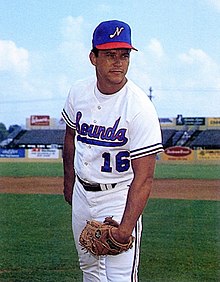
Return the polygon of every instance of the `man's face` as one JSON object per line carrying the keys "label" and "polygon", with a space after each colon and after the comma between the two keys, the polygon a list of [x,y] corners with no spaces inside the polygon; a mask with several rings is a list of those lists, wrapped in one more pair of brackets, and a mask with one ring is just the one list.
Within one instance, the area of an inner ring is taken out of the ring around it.
{"label": "man's face", "polygon": [[[100,50],[97,57],[91,52],[90,57],[92,64],[96,67],[96,71],[98,82],[98,84],[101,89],[100,90],[104,93],[113,93],[119,90],[126,82],[125,76],[127,72],[129,64],[130,53],[130,49],[111,49],[107,50]],[[104,89],[107,88],[108,90]]]}

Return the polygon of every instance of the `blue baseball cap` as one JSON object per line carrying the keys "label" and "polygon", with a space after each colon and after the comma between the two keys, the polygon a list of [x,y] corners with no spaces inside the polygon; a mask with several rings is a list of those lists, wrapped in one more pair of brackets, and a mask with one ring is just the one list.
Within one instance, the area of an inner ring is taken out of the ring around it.
{"label": "blue baseball cap", "polygon": [[131,39],[131,30],[130,26],[126,23],[121,21],[115,20],[111,20],[109,21],[105,21],[99,24],[94,31],[93,36],[92,44],[93,48],[96,48],[100,50],[113,49],[119,49],[123,48],[128,49],[132,49],[138,51],[137,49],[132,46]]}

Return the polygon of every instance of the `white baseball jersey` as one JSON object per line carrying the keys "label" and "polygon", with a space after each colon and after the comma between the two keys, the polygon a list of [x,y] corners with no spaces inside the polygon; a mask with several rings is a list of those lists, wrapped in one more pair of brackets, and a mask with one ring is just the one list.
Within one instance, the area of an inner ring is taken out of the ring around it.
{"label": "white baseball jersey", "polygon": [[77,83],[71,88],[62,113],[63,118],[67,125],[76,131],[74,168],[78,176],[85,181],[92,183],[109,184],[113,183],[126,182],[130,183],[133,178],[133,171],[131,165],[131,160],[152,154],[158,153],[163,151],[161,139],[161,132],[157,115],[154,107],[152,103],[145,93],[130,80],[128,80],[124,87],[116,93],[111,95],[104,95],[98,90],[96,79],[91,80],[81,81]]}

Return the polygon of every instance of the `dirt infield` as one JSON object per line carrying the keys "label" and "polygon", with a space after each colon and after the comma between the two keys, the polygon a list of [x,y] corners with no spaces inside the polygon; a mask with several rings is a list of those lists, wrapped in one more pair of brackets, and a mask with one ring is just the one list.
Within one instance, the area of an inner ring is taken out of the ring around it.
{"label": "dirt infield", "polygon": [[[208,200],[220,200],[220,180],[203,180],[181,179],[154,179],[154,186],[151,194],[151,198],[183,199]],[[1,177],[0,182],[0,193],[7,193],[30,194],[62,194],[63,181],[63,177],[27,177],[23,178],[5,177]]]}

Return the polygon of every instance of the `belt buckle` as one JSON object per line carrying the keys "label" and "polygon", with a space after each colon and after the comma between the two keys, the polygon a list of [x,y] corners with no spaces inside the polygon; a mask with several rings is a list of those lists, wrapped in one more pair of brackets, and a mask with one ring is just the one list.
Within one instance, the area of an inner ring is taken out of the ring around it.
{"label": "belt buckle", "polygon": [[102,191],[111,190],[113,188],[112,184],[100,184],[101,189]]}

